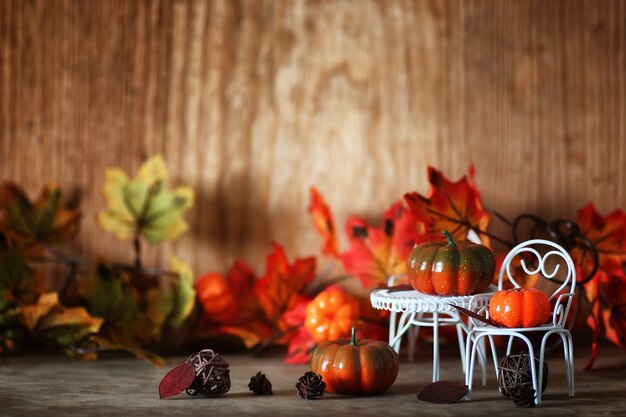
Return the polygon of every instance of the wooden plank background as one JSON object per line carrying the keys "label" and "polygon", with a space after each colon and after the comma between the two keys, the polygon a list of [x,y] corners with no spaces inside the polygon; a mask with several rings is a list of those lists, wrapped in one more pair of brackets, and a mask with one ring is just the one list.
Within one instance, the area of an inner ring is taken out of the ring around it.
{"label": "wooden plank background", "polygon": [[[79,189],[82,199],[82,233],[72,249],[85,254],[102,254],[121,261],[131,259],[131,245],[122,245],[95,224],[95,214],[105,205],[101,192],[105,167],[118,166],[133,173],[147,156],[162,152],[171,167],[173,183],[193,185],[198,203],[188,217],[192,231],[175,243],[145,251],[147,261],[162,265],[173,251],[192,263],[197,273],[224,270],[234,258],[244,258],[261,270],[272,240],[283,243],[291,257],[319,253],[319,243],[306,212],[309,186],[316,185],[325,195],[341,225],[354,213],[376,221],[381,211],[407,191],[427,192],[426,166],[433,165],[452,178],[459,178],[473,161],[486,207],[512,217],[525,210],[552,218],[575,216],[578,208],[592,200],[603,213],[626,205],[626,3],[622,1],[539,0],[535,1],[268,1],[0,0],[0,178],[21,183],[34,196],[46,181],[55,180],[69,193]],[[494,231],[506,230],[494,220]]]}

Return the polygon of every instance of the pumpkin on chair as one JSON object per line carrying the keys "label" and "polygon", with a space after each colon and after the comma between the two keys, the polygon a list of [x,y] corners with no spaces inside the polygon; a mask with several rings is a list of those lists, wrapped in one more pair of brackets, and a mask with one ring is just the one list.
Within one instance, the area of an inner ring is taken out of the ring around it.
{"label": "pumpkin on chair", "polygon": [[492,321],[502,326],[510,328],[525,328],[536,327],[546,323],[550,316],[551,312],[550,302],[548,296],[539,290],[532,288],[513,288],[515,289],[502,290],[495,293],[489,303],[489,315]]}

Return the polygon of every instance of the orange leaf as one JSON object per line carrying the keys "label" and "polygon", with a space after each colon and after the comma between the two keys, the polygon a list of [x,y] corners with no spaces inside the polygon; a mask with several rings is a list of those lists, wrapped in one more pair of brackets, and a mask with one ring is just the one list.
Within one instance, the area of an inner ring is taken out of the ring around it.
{"label": "orange leaf", "polygon": [[258,299],[253,291],[256,280],[253,270],[243,261],[236,261],[225,276],[218,273],[208,273],[199,278],[196,284],[196,288],[199,300],[207,319],[211,322],[206,325],[212,327],[209,334],[226,334],[239,338],[247,348],[252,348],[271,335],[271,327],[263,321],[264,314]]}
{"label": "orange leaf", "polygon": [[265,275],[255,283],[254,291],[264,312],[266,320],[279,330],[285,330],[288,326],[284,321],[283,315],[295,306],[298,301],[300,295],[308,284],[314,279],[316,262],[314,257],[296,259],[293,264],[289,264],[283,249],[280,245],[274,244],[272,253],[268,256]]}
{"label": "orange leaf", "polygon": [[354,217],[348,220],[346,230],[349,240],[349,250],[340,254],[340,259],[346,272],[355,276],[368,288],[387,284],[387,280],[394,275],[397,279],[406,275],[406,259],[416,244],[424,241],[424,224],[398,201],[394,204],[384,213],[382,225],[377,228],[368,226],[364,219]]}
{"label": "orange leaf", "polygon": [[[626,261],[626,213],[622,210],[618,209],[605,216],[600,215],[595,206],[591,202],[578,211],[577,222],[583,235],[594,245],[599,257],[600,267],[611,274],[623,272],[623,262]],[[576,264],[580,269],[579,279],[583,279],[591,272],[593,265],[593,260],[589,251],[584,250],[579,247],[575,247],[572,251],[572,257]]]}
{"label": "orange leaf", "polygon": [[43,189],[37,200],[31,202],[21,188],[11,182],[5,182],[0,187],[0,226],[9,234],[25,246],[40,243],[57,243],[65,241],[77,233],[81,214],[77,211],[66,208],[61,205],[61,191],[55,183],[48,183]]}
{"label": "orange leaf", "polygon": [[[477,233],[481,231],[486,231],[490,217],[488,213],[483,209],[479,193],[474,183],[474,168],[470,166],[469,177],[463,176],[458,182],[451,182],[439,171],[429,166],[428,171],[428,176],[431,186],[428,196],[423,196],[415,192],[405,194],[404,198],[407,202],[410,209],[415,216],[425,221],[427,226],[427,234],[434,236],[427,240],[439,240],[443,230],[450,232],[455,239],[466,240],[468,231],[472,230]],[[489,245],[488,240],[485,236],[481,236],[482,244]]]}
{"label": "orange leaf", "polygon": [[335,258],[339,257],[334,221],[330,209],[321,195],[316,188],[312,187],[310,188],[311,201],[308,210],[311,215],[315,229],[321,235],[324,240],[324,243],[322,251],[324,255]]}

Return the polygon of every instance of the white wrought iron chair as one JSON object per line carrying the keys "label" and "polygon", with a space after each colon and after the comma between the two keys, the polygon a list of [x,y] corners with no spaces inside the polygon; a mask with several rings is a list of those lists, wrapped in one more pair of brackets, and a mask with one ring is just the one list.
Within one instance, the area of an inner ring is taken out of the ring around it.
{"label": "white wrought iron chair", "polygon": [[[574,397],[573,343],[571,335],[565,324],[575,291],[576,281],[576,271],[570,255],[559,245],[550,241],[539,239],[535,239],[521,243],[510,251],[504,261],[499,274],[498,289],[503,289],[505,272],[513,287],[520,288],[511,270],[511,262],[519,255],[526,256],[519,261],[523,272],[529,276],[537,274],[549,280],[556,279],[557,273],[563,264],[567,270],[557,279],[563,283],[548,297],[553,304],[549,322],[538,327],[526,328],[502,328],[489,325],[470,317],[473,325],[467,337],[465,365],[469,368],[465,371],[466,382],[469,391],[468,400],[471,395],[473,375],[476,353],[481,340],[486,337],[489,339],[497,378],[499,369],[493,336],[509,336],[506,354],[509,355],[515,338],[521,339],[526,344],[530,359],[532,384],[536,394],[535,403],[540,405],[542,393],[541,384],[543,380],[543,364],[547,339],[555,333],[561,337],[563,345],[569,396]],[[480,294],[473,297],[469,309],[487,318],[489,317],[489,308],[481,298],[489,295]],[[535,349],[527,334],[534,332],[543,332],[539,351],[538,364],[535,363]],[[537,262],[536,267],[532,267],[532,261]],[[546,268],[554,269],[549,273]],[[471,306],[479,306],[476,310]]]}

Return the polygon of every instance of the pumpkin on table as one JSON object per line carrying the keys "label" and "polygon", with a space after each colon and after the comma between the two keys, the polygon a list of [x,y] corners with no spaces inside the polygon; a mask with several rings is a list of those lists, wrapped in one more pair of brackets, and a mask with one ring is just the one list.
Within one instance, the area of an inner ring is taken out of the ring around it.
{"label": "pumpkin on table", "polygon": [[513,288],[515,289],[502,290],[495,293],[491,299],[489,305],[489,315],[491,320],[497,324],[510,328],[525,328],[536,327],[546,323],[550,316],[551,312],[550,302],[548,296],[539,290],[532,288]]}
{"label": "pumpkin on table", "polygon": [[407,270],[409,281],[413,288],[425,294],[445,296],[464,296],[484,292],[489,286],[492,281],[495,269],[495,259],[490,249],[485,246],[467,241],[456,243],[448,232],[444,231],[447,242],[429,242],[419,245],[412,251],[407,260]]}
{"label": "pumpkin on table", "polygon": [[327,386],[326,391],[342,394],[361,395],[377,394],[386,391],[394,382],[397,376],[399,368],[399,358],[397,353],[385,342],[369,339],[356,340],[356,329],[352,328],[352,338],[323,342],[314,350],[311,361],[311,370],[321,375]]}

